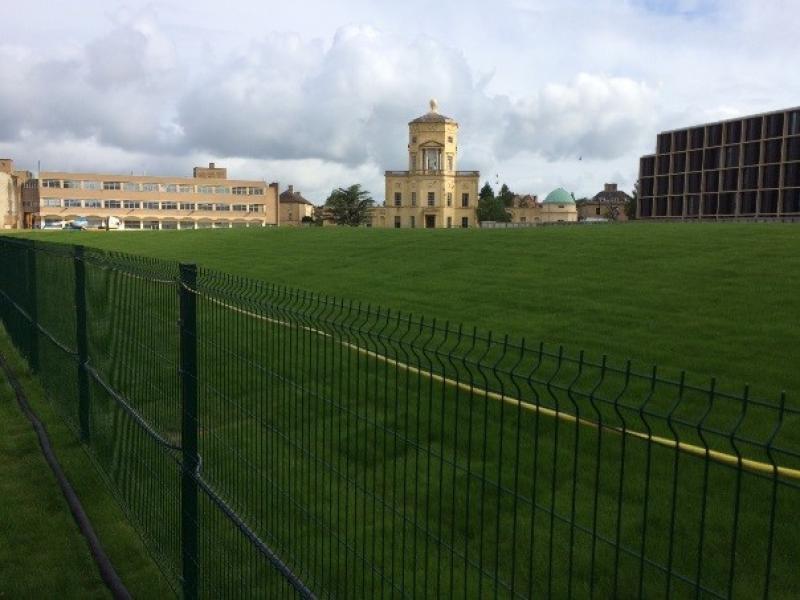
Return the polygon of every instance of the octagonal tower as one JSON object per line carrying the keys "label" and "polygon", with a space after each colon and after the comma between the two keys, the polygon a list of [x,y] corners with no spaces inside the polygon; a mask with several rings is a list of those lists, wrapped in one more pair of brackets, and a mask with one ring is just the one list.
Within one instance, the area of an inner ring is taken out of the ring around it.
{"label": "octagonal tower", "polygon": [[439,113],[436,100],[431,99],[429,112],[409,122],[408,171],[385,171],[385,209],[377,212],[373,225],[387,227],[420,227],[431,228],[470,227],[478,225],[475,217],[478,198],[479,171],[457,171],[458,124],[455,120]]}

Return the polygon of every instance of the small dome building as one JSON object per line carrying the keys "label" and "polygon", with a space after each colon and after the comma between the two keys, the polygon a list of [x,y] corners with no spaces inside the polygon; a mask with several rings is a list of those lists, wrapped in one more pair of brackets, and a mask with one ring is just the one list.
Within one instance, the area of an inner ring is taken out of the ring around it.
{"label": "small dome building", "polygon": [[543,201],[543,204],[557,204],[562,205],[575,204],[575,201],[571,194],[563,188],[559,187],[550,192]]}
{"label": "small dome building", "polygon": [[541,206],[543,223],[568,222],[577,222],[577,208],[574,196],[563,188],[559,187],[550,192],[543,201]]}
{"label": "small dome building", "polygon": [[542,202],[534,195],[515,195],[511,206],[506,209],[511,216],[511,223],[523,225],[536,225],[563,222],[574,222],[578,220],[577,206],[573,195],[562,188],[558,188],[550,192]]}

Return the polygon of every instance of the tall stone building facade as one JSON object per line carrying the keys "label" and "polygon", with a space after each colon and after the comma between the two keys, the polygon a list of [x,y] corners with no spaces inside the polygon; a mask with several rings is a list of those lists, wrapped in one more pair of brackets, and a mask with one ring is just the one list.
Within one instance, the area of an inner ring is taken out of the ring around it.
{"label": "tall stone building facade", "polygon": [[385,171],[385,207],[374,210],[372,224],[377,227],[416,228],[477,227],[476,213],[480,175],[478,171],[458,171],[458,123],[453,119],[439,113],[436,101],[431,99],[429,112],[409,122],[408,171]]}
{"label": "tall stone building facade", "polygon": [[22,226],[23,216],[23,208],[22,201],[23,187],[31,177],[31,172],[15,170],[12,159],[0,159],[0,229],[14,229]]}

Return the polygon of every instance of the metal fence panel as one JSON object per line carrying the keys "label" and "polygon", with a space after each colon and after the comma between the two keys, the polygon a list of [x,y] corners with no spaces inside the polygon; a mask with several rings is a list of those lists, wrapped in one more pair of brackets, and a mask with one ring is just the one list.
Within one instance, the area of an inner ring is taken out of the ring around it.
{"label": "metal fence panel", "polygon": [[0,315],[16,346],[37,369],[48,395],[76,431],[170,580],[188,596],[466,597],[709,597],[798,596],[800,549],[795,522],[800,483],[800,411],[784,399],[760,399],[746,389],[735,395],[712,380],[706,386],[602,360],[441,322],[184,265],[11,238],[0,238]]}

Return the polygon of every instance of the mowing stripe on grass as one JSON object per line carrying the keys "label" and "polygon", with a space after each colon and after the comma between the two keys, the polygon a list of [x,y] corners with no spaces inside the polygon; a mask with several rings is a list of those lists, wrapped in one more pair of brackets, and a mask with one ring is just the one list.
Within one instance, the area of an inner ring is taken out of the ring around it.
{"label": "mowing stripe on grass", "polygon": [[[569,423],[577,423],[589,427],[653,442],[697,457],[708,458],[722,464],[735,467],[740,467],[751,472],[769,475],[777,473],[778,476],[800,481],[800,469],[777,465],[733,455],[732,454],[626,428],[605,425],[564,412],[533,404],[505,395],[473,386],[403,362],[361,347],[350,342],[339,340],[340,345],[405,371],[427,377],[434,381],[455,387],[464,391],[481,394],[486,397]],[[294,327],[293,323],[268,317],[239,308],[215,298],[201,294],[198,290],[185,288],[199,296],[204,296],[212,302],[233,311],[253,318],[287,327]],[[334,338],[331,334],[309,326],[299,326],[298,328],[323,337]],[[40,326],[36,324],[37,328],[65,351],[72,353]],[[27,320],[32,321],[29,315],[4,293],[0,291],[22,314]],[[156,283],[167,283],[167,280],[155,280]],[[141,278],[135,275],[126,274],[135,278]]]}
{"label": "mowing stripe on grass", "polygon": [[[797,469],[750,459],[676,440],[630,429],[606,425],[561,411],[530,403],[519,399],[478,387],[417,367],[346,341],[338,340],[339,345],[399,369],[475,394],[503,402],[522,409],[570,423],[575,423],[588,427],[622,435],[627,435],[695,456],[709,459],[722,464],[741,468],[754,473],[780,476],[790,479],[800,480],[800,469]],[[334,339],[332,334],[310,326],[300,325],[248,311],[184,286],[189,291],[218,305],[253,318],[287,327],[297,327],[302,330],[327,338]]]}

